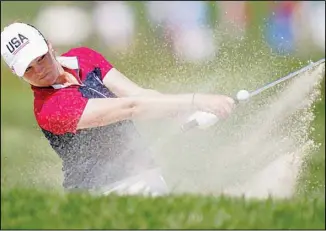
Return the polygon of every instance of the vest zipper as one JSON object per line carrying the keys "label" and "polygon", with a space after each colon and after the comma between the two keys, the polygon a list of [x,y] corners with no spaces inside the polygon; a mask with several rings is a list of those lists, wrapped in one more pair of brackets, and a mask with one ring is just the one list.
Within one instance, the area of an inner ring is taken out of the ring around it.
{"label": "vest zipper", "polygon": [[98,91],[94,89],[83,84],[80,86],[83,86],[91,90],[104,98],[109,98],[105,96],[105,95]]}

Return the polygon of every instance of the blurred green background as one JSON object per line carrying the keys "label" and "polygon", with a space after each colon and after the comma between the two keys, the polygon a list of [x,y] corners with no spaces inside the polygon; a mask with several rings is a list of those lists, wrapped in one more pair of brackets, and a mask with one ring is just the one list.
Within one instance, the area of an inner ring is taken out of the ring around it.
{"label": "blurred green background", "polygon": [[[269,81],[280,77],[307,64],[308,60],[318,60],[324,56],[324,50],[315,47],[310,41],[300,45],[311,52],[300,52],[300,46],[294,52],[287,55],[274,53],[266,42],[265,31],[267,19],[272,13],[271,2],[247,2],[249,10],[250,20],[244,36],[241,42],[228,39],[227,32],[218,27],[220,15],[218,13],[219,5],[215,2],[209,2],[208,20],[219,43],[219,51],[217,56],[212,60],[200,63],[181,63],[177,61],[166,43],[149,22],[143,2],[133,2],[127,3],[134,9],[136,28],[135,36],[136,46],[132,53],[120,53],[111,51],[106,47],[97,34],[93,34],[81,44],[75,44],[75,46],[88,46],[103,53],[110,62],[119,70],[136,82],[144,87],[157,89],[163,92],[190,92],[194,91],[209,92],[218,92],[228,94],[233,94],[239,89],[253,89]],[[28,84],[14,76],[2,60],[1,68],[1,187],[9,188],[17,185],[29,187],[35,187],[40,186],[54,189],[61,186],[61,164],[59,159],[49,146],[39,129],[33,115],[33,96]],[[1,1],[1,29],[13,21],[21,21],[33,24],[36,16],[44,7],[56,4],[69,5],[75,5],[82,8],[87,14],[92,14],[94,2],[70,2],[12,1]],[[320,127],[317,131],[322,142],[324,136],[324,123],[320,120]],[[68,46],[59,46],[54,48],[60,53],[69,48]],[[316,109],[323,113],[324,100]]]}

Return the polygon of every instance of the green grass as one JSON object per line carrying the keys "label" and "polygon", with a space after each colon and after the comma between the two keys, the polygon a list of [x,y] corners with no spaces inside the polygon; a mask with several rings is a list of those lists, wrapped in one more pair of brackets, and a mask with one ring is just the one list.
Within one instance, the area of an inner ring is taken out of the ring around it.
{"label": "green grass", "polygon": [[[32,102],[33,97],[28,85],[17,78],[1,62],[1,218],[1,229],[71,229],[75,228],[102,229],[116,229],[120,228],[131,229],[186,228],[253,229],[322,229],[325,225],[325,96],[324,80],[322,84],[322,100],[315,104],[315,119],[312,125],[315,129],[310,135],[321,146],[307,157],[297,185],[296,193],[293,198],[286,200],[269,199],[265,200],[246,200],[242,198],[195,196],[188,195],[159,198],[123,197],[111,196],[95,198],[85,194],[63,194],[61,186],[62,177],[60,160],[49,146],[39,130],[33,115]],[[131,4],[139,9],[137,17],[141,24],[138,50],[132,55],[114,57],[109,53],[105,53],[109,60],[120,70],[142,86],[155,88],[162,91],[175,92],[200,91],[233,94],[235,89],[246,88],[251,89],[277,78],[302,66],[307,59],[319,60],[321,54],[314,54],[310,57],[301,58],[272,56],[267,48],[259,39],[259,23],[266,15],[267,10],[265,2],[249,3],[254,10],[253,23],[250,29],[250,35],[244,44],[237,46],[227,42],[222,45],[218,59],[203,65],[181,65],[174,62],[171,56],[163,47],[160,40],[153,37],[153,31],[148,29],[148,23],[141,12],[142,6],[138,1]],[[9,2],[1,2],[2,27],[9,22],[19,19],[30,21],[40,4],[36,2],[26,3],[21,2],[16,6]],[[101,44],[93,41],[85,44],[101,51]],[[7,10],[13,6],[16,10]],[[217,19],[214,14],[212,20]]]}
{"label": "green grass", "polygon": [[242,198],[214,197],[202,197],[186,195],[157,198],[125,197],[118,197],[114,195],[107,197],[99,197],[95,198],[85,194],[76,194],[60,195],[48,192],[40,192],[32,190],[20,190],[3,191],[1,207],[2,217],[1,227],[5,229],[130,229],[238,229],[323,229],[325,222],[325,201],[321,199],[310,199],[280,200],[268,199],[264,201],[254,200],[246,200]]}

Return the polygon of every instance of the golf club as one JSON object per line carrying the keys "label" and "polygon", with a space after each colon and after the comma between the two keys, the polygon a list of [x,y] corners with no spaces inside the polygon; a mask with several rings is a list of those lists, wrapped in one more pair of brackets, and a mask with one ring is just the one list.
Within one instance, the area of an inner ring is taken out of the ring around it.
{"label": "golf club", "polygon": [[[238,92],[234,100],[235,100],[236,104],[237,104],[242,101],[245,101],[278,84],[297,76],[316,67],[325,62],[325,58],[322,59],[316,62],[310,64],[296,71],[291,73],[286,76],[274,81],[267,84],[260,88],[251,92],[249,92],[246,90],[242,90],[238,91]],[[197,111],[189,117],[186,123],[181,126],[182,131],[186,131],[191,129],[195,127],[197,127],[201,129],[205,129],[215,124],[219,119],[217,116],[211,113],[201,111]]]}

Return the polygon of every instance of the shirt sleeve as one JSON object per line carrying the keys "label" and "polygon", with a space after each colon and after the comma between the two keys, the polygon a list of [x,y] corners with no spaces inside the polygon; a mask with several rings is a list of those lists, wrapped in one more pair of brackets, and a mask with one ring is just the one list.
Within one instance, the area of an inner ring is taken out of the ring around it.
{"label": "shirt sleeve", "polygon": [[88,99],[83,97],[78,90],[78,88],[68,88],[64,89],[61,89],[50,96],[44,101],[41,107],[36,107],[35,112],[36,117],[40,127],[44,129],[57,135],[68,133],[76,133],[78,123],[82,115],[88,101]]}
{"label": "shirt sleeve", "polygon": [[96,51],[89,48],[88,47],[89,52],[89,56],[94,64],[96,66],[100,68],[101,69],[102,77],[102,81],[106,75],[113,67],[113,65],[107,61],[105,57],[101,54]]}

